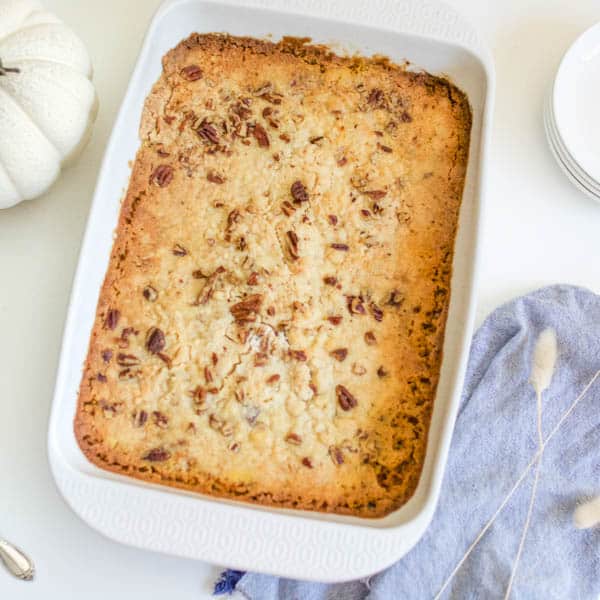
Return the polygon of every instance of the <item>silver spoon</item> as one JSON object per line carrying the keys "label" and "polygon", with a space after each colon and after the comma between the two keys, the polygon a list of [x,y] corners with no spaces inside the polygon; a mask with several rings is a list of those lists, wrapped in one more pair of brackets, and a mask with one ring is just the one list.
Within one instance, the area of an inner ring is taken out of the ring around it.
{"label": "silver spoon", "polygon": [[10,572],[15,576],[23,580],[29,581],[33,579],[35,571],[33,562],[21,551],[7,541],[0,538],[0,558]]}

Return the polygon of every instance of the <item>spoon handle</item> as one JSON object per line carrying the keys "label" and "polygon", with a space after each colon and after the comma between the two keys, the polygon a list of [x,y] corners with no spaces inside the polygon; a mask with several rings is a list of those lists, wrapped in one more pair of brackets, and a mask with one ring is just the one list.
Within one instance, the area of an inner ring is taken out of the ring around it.
{"label": "spoon handle", "polygon": [[15,576],[23,580],[31,581],[34,576],[34,566],[32,561],[20,550],[6,540],[0,539],[0,558],[10,572]]}

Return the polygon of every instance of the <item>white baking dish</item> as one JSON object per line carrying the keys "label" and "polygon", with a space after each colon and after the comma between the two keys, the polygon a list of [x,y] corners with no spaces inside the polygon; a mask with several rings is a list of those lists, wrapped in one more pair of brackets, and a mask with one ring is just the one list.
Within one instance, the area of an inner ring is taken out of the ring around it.
{"label": "white baking dish", "polygon": [[[49,457],[57,484],[72,509],[93,527],[120,542],[233,567],[304,579],[336,581],[362,577],[382,569],[404,555],[423,534],[435,510],[460,396],[474,313],[474,280],[493,92],[494,76],[488,52],[480,45],[472,29],[451,9],[436,2],[369,0],[335,1],[289,0],[238,0],[236,4],[210,2],[202,0],[170,0],[161,6],[151,24],[112,133],[100,172],[78,266],[66,324],[49,431]],[[399,62],[407,58],[417,68],[447,75],[468,94],[474,113],[467,181],[462,205],[441,377],[435,402],[425,464],[418,489],[408,504],[383,519],[372,520],[258,507],[198,495],[146,483],[103,471],[88,463],[78,447],[72,430],[77,394],[99,292],[108,262],[123,191],[129,179],[129,166],[138,146],[138,126],[144,99],[160,72],[162,54],[192,32],[226,31],[232,34],[279,38],[283,35],[310,36],[318,43],[329,43],[339,51],[384,54]]]}

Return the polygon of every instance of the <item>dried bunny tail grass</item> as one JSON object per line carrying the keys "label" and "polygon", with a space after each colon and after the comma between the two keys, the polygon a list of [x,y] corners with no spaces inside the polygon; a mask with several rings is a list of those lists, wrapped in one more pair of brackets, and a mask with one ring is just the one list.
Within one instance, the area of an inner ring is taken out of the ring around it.
{"label": "dried bunny tail grass", "polygon": [[534,478],[526,519],[522,532],[517,552],[504,598],[508,599],[511,593],[525,541],[530,524],[536,497],[544,445],[542,425],[542,393],[549,387],[554,371],[558,354],[556,334],[553,329],[547,328],[541,332],[534,347],[532,367],[529,381],[534,389],[536,394],[537,431],[539,456],[536,462]]}
{"label": "dried bunny tail grass", "polygon": [[439,600],[448,586],[472,552],[503,510],[532,468],[538,461],[542,454],[546,446],[562,426],[565,421],[573,412],[578,405],[586,396],[589,390],[600,376],[600,369],[593,376],[570,406],[562,415],[543,443],[541,448],[539,448],[514,484],[496,510],[467,549],[452,571],[447,577],[434,597],[434,600]]}
{"label": "dried bunny tail grass", "polygon": [[588,529],[600,523],[600,496],[599,496],[577,507],[573,517],[575,527],[579,529]]}
{"label": "dried bunny tail grass", "polygon": [[547,328],[540,333],[534,349],[532,367],[529,381],[534,388],[536,393],[540,394],[549,387],[553,375],[558,353],[556,334],[553,329]]}

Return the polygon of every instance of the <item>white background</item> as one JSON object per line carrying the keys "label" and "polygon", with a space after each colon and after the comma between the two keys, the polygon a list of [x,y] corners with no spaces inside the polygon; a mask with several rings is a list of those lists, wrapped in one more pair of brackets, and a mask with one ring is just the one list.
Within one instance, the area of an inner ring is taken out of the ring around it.
{"label": "white background", "polygon": [[[69,511],[54,486],[46,458],[46,431],[62,330],[73,273],[102,154],[145,31],[159,0],[46,0],[46,5],[74,28],[88,46],[95,69],[94,79],[100,100],[100,110],[92,140],[76,165],[68,170],[45,197],[0,213],[0,535],[19,543],[36,559],[37,577],[33,583],[18,582],[0,570],[0,596],[1,600],[85,598],[91,600],[127,598],[197,600],[207,597],[218,568],[199,563],[120,546],[94,532]],[[505,0],[501,2],[474,0],[449,0],[476,26],[493,51],[497,72],[497,95],[489,174],[489,186],[479,290],[478,322],[499,303],[543,285],[559,282],[579,284],[600,293],[600,207],[573,188],[554,163],[543,134],[542,103],[562,54],[580,32],[600,20],[600,3],[596,0]]]}

